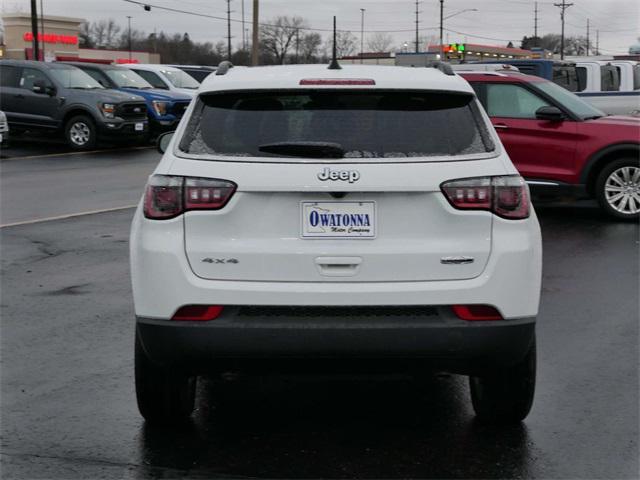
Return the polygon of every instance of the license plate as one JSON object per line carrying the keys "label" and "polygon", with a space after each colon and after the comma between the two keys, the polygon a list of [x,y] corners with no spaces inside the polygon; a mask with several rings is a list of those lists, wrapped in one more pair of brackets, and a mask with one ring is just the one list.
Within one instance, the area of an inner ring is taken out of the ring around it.
{"label": "license plate", "polygon": [[302,202],[301,206],[302,222],[302,238],[376,238],[376,204],[372,202]]}
{"label": "license plate", "polygon": [[144,129],[144,124],[142,123],[136,123],[135,126],[135,131],[143,131]]}

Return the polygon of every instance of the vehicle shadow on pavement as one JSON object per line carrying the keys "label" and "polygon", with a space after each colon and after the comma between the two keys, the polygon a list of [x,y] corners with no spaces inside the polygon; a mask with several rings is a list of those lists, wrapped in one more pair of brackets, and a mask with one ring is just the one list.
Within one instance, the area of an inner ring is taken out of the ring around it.
{"label": "vehicle shadow on pavement", "polygon": [[486,426],[475,421],[470,407],[466,377],[433,375],[417,381],[407,377],[349,377],[303,378],[292,376],[274,376],[244,378],[230,383],[208,379],[200,380],[197,409],[192,423],[183,428],[171,429],[144,426],[140,438],[140,464],[154,466],[137,472],[141,479],[159,475],[158,469],[179,472],[191,478],[223,476],[286,478],[407,478],[530,478],[530,441],[524,424],[507,427]]}

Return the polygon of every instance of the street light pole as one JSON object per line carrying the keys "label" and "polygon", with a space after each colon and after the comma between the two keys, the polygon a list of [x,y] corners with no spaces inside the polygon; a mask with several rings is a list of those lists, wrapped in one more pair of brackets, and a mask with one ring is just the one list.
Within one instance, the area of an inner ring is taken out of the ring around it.
{"label": "street light pole", "polygon": [[365,9],[361,8],[361,39],[360,60],[361,65],[363,62],[364,39],[364,19]]}
{"label": "street light pole", "polygon": [[131,30],[131,16],[127,16],[128,20],[128,55],[129,63],[131,63],[132,59],[132,51]]}

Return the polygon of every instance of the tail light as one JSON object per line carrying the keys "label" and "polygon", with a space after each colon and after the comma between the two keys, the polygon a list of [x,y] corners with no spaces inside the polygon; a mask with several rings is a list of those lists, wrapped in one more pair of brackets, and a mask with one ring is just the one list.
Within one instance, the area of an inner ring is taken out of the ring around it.
{"label": "tail light", "polygon": [[189,210],[217,210],[223,208],[228,202],[237,188],[234,183],[224,180],[158,175],[153,175],[149,180],[146,187],[144,203],[144,214],[146,218],[159,220],[173,218]]}
{"label": "tail light", "polygon": [[462,320],[471,321],[479,321],[502,320],[503,318],[499,311],[495,307],[487,305],[453,305],[452,309],[455,315]]}
{"label": "tail light", "polygon": [[188,305],[179,308],[173,316],[171,320],[182,321],[208,321],[216,319],[222,312],[224,306],[214,305]]}
{"label": "tail light", "polygon": [[524,219],[530,216],[530,201],[528,187],[523,178],[517,175],[510,176],[482,177],[448,181],[441,184],[441,189],[452,206],[457,209],[464,210],[487,210],[503,218],[512,219]]}

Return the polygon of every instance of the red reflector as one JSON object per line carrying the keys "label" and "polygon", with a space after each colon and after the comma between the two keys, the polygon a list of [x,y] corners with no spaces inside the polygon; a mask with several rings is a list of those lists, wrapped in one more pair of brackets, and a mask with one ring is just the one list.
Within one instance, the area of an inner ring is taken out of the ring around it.
{"label": "red reflector", "polygon": [[184,321],[208,321],[213,320],[219,316],[223,310],[223,306],[197,305],[189,305],[179,308],[173,316],[171,320]]}
{"label": "red reflector", "polygon": [[463,320],[470,321],[478,321],[499,320],[504,319],[495,307],[484,305],[453,305],[452,308],[454,314]]}
{"label": "red reflector", "polygon": [[376,85],[375,81],[372,79],[303,79],[298,83],[301,85]]}

